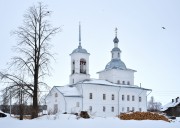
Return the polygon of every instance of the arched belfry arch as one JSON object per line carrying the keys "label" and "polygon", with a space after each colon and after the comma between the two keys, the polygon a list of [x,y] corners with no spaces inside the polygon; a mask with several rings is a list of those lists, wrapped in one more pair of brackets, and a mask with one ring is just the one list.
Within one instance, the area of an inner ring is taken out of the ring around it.
{"label": "arched belfry arch", "polygon": [[73,60],[72,63],[72,74],[76,73],[75,72],[75,60]]}
{"label": "arched belfry arch", "polygon": [[80,73],[85,74],[87,73],[86,69],[87,65],[86,60],[83,58],[81,58],[80,61]]}

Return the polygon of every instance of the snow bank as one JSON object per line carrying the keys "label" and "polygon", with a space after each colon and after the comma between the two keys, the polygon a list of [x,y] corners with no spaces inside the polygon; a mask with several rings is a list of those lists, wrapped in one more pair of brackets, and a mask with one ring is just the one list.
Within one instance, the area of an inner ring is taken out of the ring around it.
{"label": "snow bank", "polygon": [[0,124],[1,128],[121,128],[119,127],[124,128],[180,128],[180,120],[178,117],[174,122],[168,123],[170,122],[161,121],[143,120],[145,121],[126,120],[121,120],[117,118],[103,118],[97,117],[93,119],[79,119],[77,120],[75,115],[63,114],[54,116],[53,115],[49,116],[45,116],[32,120],[25,120],[21,121],[13,118],[9,116],[5,118],[0,119]]}

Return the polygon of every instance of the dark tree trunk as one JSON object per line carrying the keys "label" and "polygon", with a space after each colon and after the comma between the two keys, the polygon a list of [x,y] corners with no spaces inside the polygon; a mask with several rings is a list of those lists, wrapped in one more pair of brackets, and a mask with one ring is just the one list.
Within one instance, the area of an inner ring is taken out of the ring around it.
{"label": "dark tree trunk", "polygon": [[34,82],[34,89],[33,102],[33,106],[32,115],[32,119],[35,118],[39,117],[38,116],[38,68],[35,68]]}

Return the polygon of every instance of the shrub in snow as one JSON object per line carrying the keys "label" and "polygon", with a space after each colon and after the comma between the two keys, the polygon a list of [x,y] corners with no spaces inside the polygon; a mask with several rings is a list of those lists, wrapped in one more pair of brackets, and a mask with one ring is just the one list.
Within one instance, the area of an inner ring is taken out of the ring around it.
{"label": "shrub in snow", "polygon": [[80,117],[87,119],[90,118],[90,117],[87,111],[81,111],[80,113]]}

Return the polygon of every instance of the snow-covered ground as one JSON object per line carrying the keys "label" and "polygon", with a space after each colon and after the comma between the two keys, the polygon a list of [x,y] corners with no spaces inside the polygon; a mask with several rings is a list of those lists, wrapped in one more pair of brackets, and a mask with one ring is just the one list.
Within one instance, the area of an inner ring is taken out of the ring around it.
{"label": "snow-covered ground", "polygon": [[145,121],[126,120],[121,120],[115,117],[107,118],[98,117],[89,119],[76,119],[76,116],[67,114],[60,114],[60,115],[53,116],[55,115],[48,116],[48,115],[40,117],[37,119],[29,120],[25,120],[21,121],[11,117],[8,114],[8,116],[4,118],[0,118],[0,128],[180,128],[180,118],[178,118],[174,121],[169,123],[170,122],[161,121],[143,120]]}

